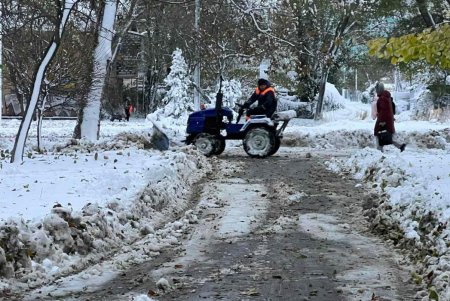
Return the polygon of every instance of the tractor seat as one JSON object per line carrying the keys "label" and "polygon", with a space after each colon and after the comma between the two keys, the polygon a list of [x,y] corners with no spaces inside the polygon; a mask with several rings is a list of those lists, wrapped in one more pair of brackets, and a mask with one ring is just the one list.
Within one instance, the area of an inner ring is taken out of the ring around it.
{"label": "tractor seat", "polygon": [[251,114],[250,119],[263,119],[268,117],[265,115],[252,115]]}
{"label": "tractor seat", "polygon": [[287,121],[293,118],[295,118],[297,117],[297,113],[293,110],[289,110],[287,111],[283,111],[274,113],[271,118],[272,120],[277,121]]}

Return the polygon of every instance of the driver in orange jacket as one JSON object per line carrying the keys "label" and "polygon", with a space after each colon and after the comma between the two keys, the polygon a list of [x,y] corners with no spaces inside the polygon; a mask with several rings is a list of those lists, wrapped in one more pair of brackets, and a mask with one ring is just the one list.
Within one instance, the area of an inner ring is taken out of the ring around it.
{"label": "driver in orange jacket", "polygon": [[[264,79],[258,79],[258,85],[255,91],[249,99],[244,103],[243,108],[247,109],[247,116],[256,115],[265,115],[270,118],[275,112],[277,108],[277,101],[275,97],[275,91],[268,80]],[[251,108],[249,107],[257,101],[258,103],[257,107]]]}

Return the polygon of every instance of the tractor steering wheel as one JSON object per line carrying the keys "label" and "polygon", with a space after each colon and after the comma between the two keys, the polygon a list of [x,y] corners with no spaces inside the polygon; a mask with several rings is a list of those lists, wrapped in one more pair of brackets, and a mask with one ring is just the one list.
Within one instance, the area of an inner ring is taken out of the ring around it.
{"label": "tractor steering wheel", "polygon": [[245,109],[244,105],[240,104],[235,104],[239,107],[238,116],[236,122],[236,124],[238,124],[243,114]]}

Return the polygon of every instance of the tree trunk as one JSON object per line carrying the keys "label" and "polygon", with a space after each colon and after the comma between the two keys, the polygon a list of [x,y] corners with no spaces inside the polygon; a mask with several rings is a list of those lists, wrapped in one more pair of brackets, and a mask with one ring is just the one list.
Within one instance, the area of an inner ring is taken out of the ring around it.
{"label": "tree trunk", "polygon": [[38,122],[37,127],[37,141],[38,151],[41,152],[43,151],[42,147],[42,140],[41,136],[42,132],[42,122],[46,103],[48,95],[48,88],[45,88],[45,89],[42,102],[40,107],[37,108],[37,118]]}
{"label": "tree trunk", "polygon": [[104,6],[103,13],[99,19],[101,26],[100,30],[98,30],[98,41],[94,55],[94,67],[92,75],[92,84],[87,99],[86,105],[82,110],[82,117],[80,129],[81,138],[84,138],[90,141],[94,141],[98,139],[100,126],[100,115],[102,103],[102,98],[105,81],[107,74],[108,60],[110,60],[112,55],[111,48],[117,4],[116,0],[106,0]]}
{"label": "tree trunk", "polygon": [[12,152],[11,163],[16,162],[17,158],[22,161],[26,141],[31,123],[38,101],[41,89],[41,85],[48,67],[55,55],[60,45],[63,33],[70,14],[74,6],[76,1],[68,0],[62,6],[62,10],[56,20],[55,29],[51,42],[45,52],[45,54],[41,59],[37,67],[33,77],[33,88],[30,100],[27,105],[24,116],[21,122],[18,133],[16,136],[14,147]]}
{"label": "tree trunk", "polygon": [[319,91],[318,102],[316,108],[315,117],[313,119],[318,120],[322,119],[323,104],[326,87],[326,85],[329,73],[329,67],[325,66],[322,72],[319,87]]}
{"label": "tree trunk", "polygon": [[331,63],[334,62],[335,55],[336,55],[339,49],[339,45],[342,43],[343,35],[347,31],[352,27],[354,23],[349,25],[351,13],[353,12],[347,9],[345,15],[343,15],[341,20],[336,28],[334,38],[330,45],[326,59],[322,70],[321,79],[319,85],[319,94],[318,101],[316,109],[315,120],[318,120],[322,118],[323,103],[325,91]]}
{"label": "tree trunk", "polygon": [[17,74],[10,69],[9,70],[9,78],[13,87],[15,88],[15,93],[17,100],[19,103],[20,111],[19,115],[22,116],[24,116],[25,109],[24,104],[24,97],[23,92],[19,87],[18,81],[16,75]]}
{"label": "tree trunk", "polygon": [[[106,93],[102,96],[102,100],[107,100],[113,113],[122,109],[123,109],[122,91],[123,83],[121,80],[120,85],[117,77],[112,77],[112,72],[124,38],[128,33],[134,21],[141,16],[142,12],[137,13],[136,6],[139,0],[132,0],[130,3],[130,7],[124,21],[125,25],[118,34],[117,42],[112,52],[111,58],[108,63],[107,68],[107,73],[105,79],[105,87],[102,89],[107,89]],[[110,98],[112,95],[112,99]]]}
{"label": "tree trunk", "polygon": [[[199,43],[200,27],[201,0],[195,0],[195,36],[196,40],[195,47],[195,58],[194,81],[195,85],[196,83],[197,88],[200,88],[200,53],[199,49],[200,49]],[[199,91],[198,89],[194,89],[194,110],[196,111],[200,110],[200,96]]]}
{"label": "tree trunk", "polygon": [[25,116],[25,112],[24,99],[25,98],[23,94],[18,92],[17,94],[16,92],[16,96],[19,103],[20,111],[20,116]]}
{"label": "tree trunk", "polygon": [[427,27],[430,27],[435,28],[436,26],[435,22],[433,18],[428,9],[428,5],[427,7],[428,1],[426,0],[417,0],[419,11]]}

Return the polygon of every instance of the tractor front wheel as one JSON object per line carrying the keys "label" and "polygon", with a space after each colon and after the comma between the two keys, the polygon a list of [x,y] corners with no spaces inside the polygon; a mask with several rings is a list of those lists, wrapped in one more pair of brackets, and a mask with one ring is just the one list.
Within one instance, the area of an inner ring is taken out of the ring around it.
{"label": "tractor front wheel", "polygon": [[249,130],[244,139],[243,144],[245,152],[251,157],[259,158],[263,158],[269,156],[275,145],[275,134],[271,131],[265,128],[255,128],[250,130]]}
{"label": "tractor front wheel", "polygon": [[202,133],[197,136],[194,141],[194,144],[199,151],[206,156],[210,156],[216,153],[218,144],[217,142],[217,138],[213,135],[205,133]]}
{"label": "tractor front wheel", "polygon": [[222,137],[218,137],[220,138],[216,138],[216,152],[215,150],[214,155],[218,155],[222,154],[225,149],[226,145],[225,139]]}

